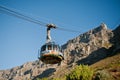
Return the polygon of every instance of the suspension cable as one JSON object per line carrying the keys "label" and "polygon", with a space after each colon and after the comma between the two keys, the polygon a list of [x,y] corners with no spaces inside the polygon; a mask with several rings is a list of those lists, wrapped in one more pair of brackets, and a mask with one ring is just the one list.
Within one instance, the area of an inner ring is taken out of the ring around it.
{"label": "suspension cable", "polygon": [[[12,10],[2,6],[0,6],[0,11],[4,12],[5,14],[10,15],[15,17],[20,18],[27,21],[37,24],[41,25],[42,26],[47,27],[48,24],[38,20],[31,17],[27,16],[15,11],[16,10]],[[79,31],[73,30],[59,27],[54,28],[57,29],[70,32],[81,32]]]}
{"label": "suspension cable", "polygon": [[47,24],[35,19],[22,14],[7,8],[2,6],[0,6],[0,10],[7,14],[20,18],[28,21],[31,22],[44,26]]}

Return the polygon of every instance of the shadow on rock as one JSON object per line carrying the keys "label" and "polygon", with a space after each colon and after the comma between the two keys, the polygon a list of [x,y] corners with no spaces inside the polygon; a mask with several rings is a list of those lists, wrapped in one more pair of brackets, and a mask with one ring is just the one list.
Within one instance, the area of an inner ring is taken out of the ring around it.
{"label": "shadow on rock", "polygon": [[46,70],[42,72],[43,73],[39,75],[34,78],[33,80],[36,80],[38,78],[42,78],[51,76],[56,70],[55,68],[48,68],[50,69],[46,69]]}
{"label": "shadow on rock", "polygon": [[102,59],[106,58],[109,54],[108,50],[105,48],[101,48],[93,52],[87,57],[81,60],[77,61],[77,64],[81,64],[90,65],[95,63],[101,60]]}

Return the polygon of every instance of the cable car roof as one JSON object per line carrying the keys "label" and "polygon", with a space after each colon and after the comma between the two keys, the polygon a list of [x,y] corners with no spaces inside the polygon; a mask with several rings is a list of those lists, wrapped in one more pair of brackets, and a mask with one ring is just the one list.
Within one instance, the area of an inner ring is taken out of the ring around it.
{"label": "cable car roof", "polygon": [[53,45],[60,46],[54,42],[49,42],[47,43],[46,43],[42,46],[47,45]]}

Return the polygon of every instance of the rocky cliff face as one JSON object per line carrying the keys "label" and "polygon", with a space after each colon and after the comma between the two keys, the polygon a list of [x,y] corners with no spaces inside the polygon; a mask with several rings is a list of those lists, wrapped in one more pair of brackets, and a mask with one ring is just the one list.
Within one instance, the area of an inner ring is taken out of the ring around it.
{"label": "rocky cliff face", "polygon": [[[73,39],[68,41],[64,46],[63,44],[64,52],[65,53],[66,53],[67,58],[68,62],[67,60],[68,64],[69,64],[77,62],[78,64],[82,63],[86,64],[85,63],[89,64],[94,63],[89,61],[91,60],[92,62],[91,58],[93,58],[94,62],[99,60],[100,57],[100,59],[106,57],[107,53],[106,55],[107,48],[108,50],[112,45],[109,40],[113,37],[113,32],[110,30],[106,28],[108,27],[104,24],[101,24],[100,26],[83,34],[82,34],[79,36]],[[82,59],[85,59],[87,57],[90,56],[90,60],[85,61],[87,60],[82,61],[84,60]],[[97,59],[94,59],[95,58]]]}
{"label": "rocky cliff face", "polygon": [[52,65],[47,65],[39,61],[29,62],[26,63],[20,66],[12,68],[13,69],[4,70],[0,70],[0,80],[35,80],[38,78],[48,77],[51,78],[56,77],[58,78],[68,73],[70,69],[74,67],[74,65],[85,64],[91,65],[92,64],[104,58],[113,54],[117,51],[120,51],[120,26],[118,27],[114,30],[109,30],[105,24],[101,24],[100,26],[87,32],[82,34],[75,38],[70,40],[65,44],[62,46],[65,58],[64,62],[63,60],[61,64],[62,65],[56,65],[58,64]]}

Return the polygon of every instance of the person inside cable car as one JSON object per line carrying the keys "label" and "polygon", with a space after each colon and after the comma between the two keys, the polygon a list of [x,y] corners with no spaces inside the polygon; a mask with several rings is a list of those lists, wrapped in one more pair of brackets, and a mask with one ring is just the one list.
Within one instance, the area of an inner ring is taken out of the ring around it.
{"label": "person inside cable car", "polygon": [[48,50],[52,50],[52,46],[50,45],[48,45]]}

